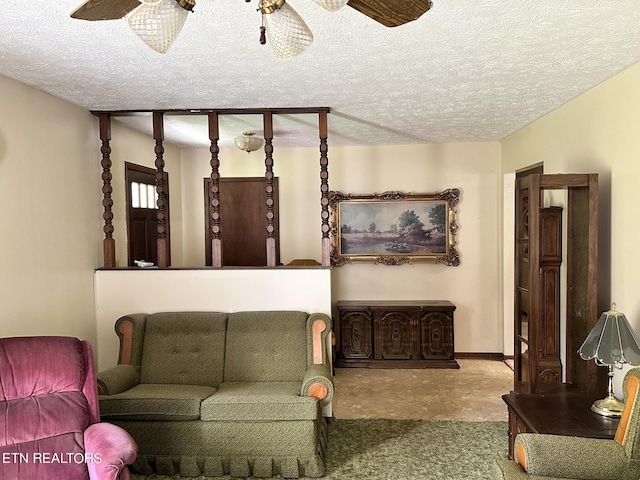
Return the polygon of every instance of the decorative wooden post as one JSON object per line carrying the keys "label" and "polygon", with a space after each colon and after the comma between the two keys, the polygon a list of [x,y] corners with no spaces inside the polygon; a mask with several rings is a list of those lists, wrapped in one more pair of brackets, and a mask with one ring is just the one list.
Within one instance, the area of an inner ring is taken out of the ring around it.
{"label": "decorative wooden post", "polygon": [[274,177],[273,170],[273,148],[272,144],[273,134],[272,112],[264,112],[263,116],[265,147],[265,164],[266,170],[265,174],[266,184],[266,202],[267,212],[266,216],[267,222],[267,238],[266,240],[267,266],[276,266],[276,245],[275,236],[276,226],[274,222],[275,217],[274,210],[274,202],[273,195],[274,191],[273,182]]}
{"label": "decorative wooden post", "polygon": [[222,240],[220,226],[220,180],[219,167],[220,163],[218,158],[219,152],[218,139],[219,141],[219,125],[217,112],[211,112],[208,116],[210,147],[211,158],[210,162],[211,168],[211,189],[210,193],[211,209],[211,227],[212,243],[211,247],[212,257],[212,267],[222,267]]}
{"label": "decorative wooden post", "polygon": [[329,234],[330,230],[329,219],[329,195],[328,172],[328,144],[327,140],[328,136],[328,132],[327,111],[319,111],[319,118],[320,154],[320,169],[321,191],[321,216],[322,224],[321,228],[322,234],[322,266],[330,266],[330,238]]}
{"label": "decorative wooden post", "polygon": [[104,211],[103,215],[104,223],[103,231],[105,235],[103,242],[103,258],[105,268],[112,268],[116,267],[115,242],[113,235],[114,228],[112,223],[113,217],[112,206],[113,206],[111,181],[112,179],[111,169],[112,163],[110,156],[111,152],[110,142],[111,138],[111,116],[107,113],[101,113],[99,116],[99,127],[100,133],[102,158],[101,165],[103,170],[102,175],[103,185],[102,189],[103,195],[103,205]]}
{"label": "decorative wooden post", "polygon": [[153,111],[153,135],[155,142],[155,150],[156,158],[155,162],[156,170],[156,188],[158,195],[157,203],[158,207],[157,217],[158,221],[157,230],[158,235],[157,244],[157,259],[159,267],[168,267],[168,253],[166,221],[166,186],[164,169],[165,163],[163,156],[164,152],[163,142],[164,138],[163,117],[163,112]]}

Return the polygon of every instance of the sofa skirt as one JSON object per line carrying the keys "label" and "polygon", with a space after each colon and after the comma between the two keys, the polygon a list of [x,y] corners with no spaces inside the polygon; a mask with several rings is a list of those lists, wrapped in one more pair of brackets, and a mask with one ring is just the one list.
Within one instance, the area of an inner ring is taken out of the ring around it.
{"label": "sofa skirt", "polygon": [[228,474],[234,477],[270,477],[279,475],[285,478],[312,477],[323,477],[325,472],[324,461],[328,435],[326,421],[322,416],[314,421],[229,422],[217,421],[110,421],[128,431],[138,444],[139,456],[131,469],[133,473],[144,474],[178,475],[188,477],[200,475],[218,477]]}

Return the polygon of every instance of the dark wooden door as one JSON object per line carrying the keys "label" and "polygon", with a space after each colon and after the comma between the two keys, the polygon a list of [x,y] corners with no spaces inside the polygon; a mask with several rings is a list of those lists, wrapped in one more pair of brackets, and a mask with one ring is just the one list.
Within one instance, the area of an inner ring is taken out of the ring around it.
{"label": "dark wooden door", "polygon": [[[220,178],[220,227],[222,242],[222,266],[267,266],[267,209],[266,182],[264,177],[243,177],[239,178]],[[205,235],[206,265],[212,265],[211,250],[211,203],[210,199],[211,183],[210,178],[205,178],[204,186],[205,190]],[[274,204],[274,224],[278,226],[278,178],[274,178],[273,182],[274,190],[273,196]],[[276,244],[276,264],[280,264],[279,243],[279,229],[276,228],[275,236]]]}
{"label": "dark wooden door", "polygon": [[[126,199],[127,205],[128,259],[129,266],[134,266],[134,260],[143,260],[157,265],[157,244],[158,236],[157,227],[158,221],[157,216],[158,212],[156,186],[156,170],[146,167],[125,162]],[[169,240],[169,214],[168,210],[169,198],[169,186],[168,175],[165,171],[165,181],[167,196],[167,207],[166,211],[167,219],[167,237]]]}
{"label": "dark wooden door", "polygon": [[515,388],[519,393],[531,393],[530,356],[530,313],[531,309],[530,294],[530,272],[529,213],[529,186],[528,179],[516,179],[516,193],[515,224],[516,228],[515,245],[515,296],[514,300],[515,314],[514,322],[515,332],[515,354],[514,358]]}

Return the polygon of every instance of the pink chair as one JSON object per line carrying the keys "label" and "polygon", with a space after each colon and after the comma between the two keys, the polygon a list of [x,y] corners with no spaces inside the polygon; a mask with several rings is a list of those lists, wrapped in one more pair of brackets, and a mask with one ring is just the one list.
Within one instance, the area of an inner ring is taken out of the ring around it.
{"label": "pink chair", "polygon": [[97,387],[92,351],[89,343],[72,337],[44,337],[29,337],[0,338],[0,480],[56,480],[97,479],[130,480],[128,466],[136,460],[137,446],[129,434],[115,425],[99,422]]}

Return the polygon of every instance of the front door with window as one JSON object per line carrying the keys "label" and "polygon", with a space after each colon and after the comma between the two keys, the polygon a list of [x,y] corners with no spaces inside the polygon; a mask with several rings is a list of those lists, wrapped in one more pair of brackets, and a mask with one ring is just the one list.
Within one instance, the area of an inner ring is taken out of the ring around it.
{"label": "front door with window", "polygon": [[[128,256],[128,266],[135,266],[134,261],[139,260],[152,263],[157,266],[157,242],[158,238],[157,227],[158,222],[157,217],[158,212],[156,184],[156,170],[138,165],[125,163],[125,177],[127,188],[127,206]],[[169,186],[168,175],[165,171],[165,180],[167,195],[167,236],[169,240],[169,214],[168,209],[169,201]]]}

